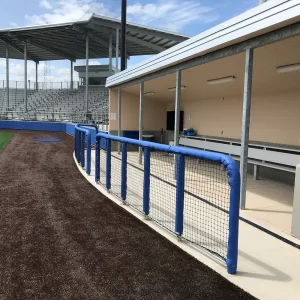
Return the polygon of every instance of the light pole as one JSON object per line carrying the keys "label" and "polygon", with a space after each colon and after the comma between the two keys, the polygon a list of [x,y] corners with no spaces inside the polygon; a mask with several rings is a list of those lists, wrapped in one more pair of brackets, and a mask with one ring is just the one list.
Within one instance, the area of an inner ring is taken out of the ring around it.
{"label": "light pole", "polygon": [[121,19],[121,71],[125,70],[126,66],[126,16],[127,4],[127,0],[122,0]]}

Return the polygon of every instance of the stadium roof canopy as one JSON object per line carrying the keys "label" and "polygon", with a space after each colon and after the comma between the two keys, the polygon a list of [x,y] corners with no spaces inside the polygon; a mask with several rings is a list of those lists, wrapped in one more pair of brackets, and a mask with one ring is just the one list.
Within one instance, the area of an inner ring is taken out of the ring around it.
{"label": "stadium roof canopy", "polygon": [[[121,28],[120,20],[93,14],[89,19],[81,21],[66,23],[7,29],[0,30],[0,58],[6,58],[6,45],[9,44],[9,58],[20,59],[24,59],[24,44],[27,40],[27,58],[34,61],[61,60],[66,59],[74,61],[77,59],[84,59],[86,56],[86,33],[89,37],[89,58],[109,58],[109,43],[110,35],[112,35],[113,57],[115,53],[117,29]],[[127,23],[126,43],[126,53],[127,57],[131,56],[156,54],[170,48],[179,43],[188,39],[190,37],[169,32],[151,28],[131,23]]]}

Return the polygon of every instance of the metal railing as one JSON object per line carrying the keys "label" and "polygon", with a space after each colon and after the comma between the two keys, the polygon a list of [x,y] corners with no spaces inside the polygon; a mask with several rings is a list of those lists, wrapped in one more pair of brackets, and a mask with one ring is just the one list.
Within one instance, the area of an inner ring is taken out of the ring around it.
{"label": "metal railing", "polygon": [[[232,274],[236,273],[238,252],[238,232],[240,185],[240,176],[238,167],[233,159],[223,154],[180,147],[176,147],[115,136],[99,132],[96,136],[96,147],[95,152],[87,149],[85,153],[91,152],[91,158],[95,157],[95,181],[129,205],[177,236],[199,246],[215,256],[226,262],[228,273]],[[84,146],[77,137],[75,144],[75,153],[84,153]],[[139,148],[143,149],[143,162],[139,163]],[[118,154],[118,143],[122,151]]]}

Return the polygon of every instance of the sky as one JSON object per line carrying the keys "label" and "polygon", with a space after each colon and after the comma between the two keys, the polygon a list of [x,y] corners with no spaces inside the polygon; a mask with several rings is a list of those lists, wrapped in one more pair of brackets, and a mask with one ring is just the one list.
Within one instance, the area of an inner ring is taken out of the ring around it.
{"label": "sky", "polygon": [[[132,22],[144,25],[175,32],[190,36],[196,35],[244,12],[258,5],[258,0],[127,0],[127,19]],[[89,17],[92,13],[96,13],[109,17],[120,18],[121,10],[121,0],[8,0],[1,0],[0,21],[0,29],[33,25],[37,25],[76,21]],[[50,65],[51,73],[50,81],[60,82],[70,80],[70,62],[66,61],[51,61]],[[24,75],[24,68],[22,60],[10,60],[10,81],[23,81]],[[35,64],[29,61],[28,64],[28,79],[35,81]],[[128,67],[131,67],[142,61],[148,57],[131,57],[128,63]],[[5,60],[0,58],[0,80],[5,80]],[[43,81],[44,69],[44,64],[42,61],[39,65],[39,81]],[[107,60],[90,60],[90,64],[106,64]],[[74,65],[85,65],[85,60],[78,60]],[[77,73],[74,71],[74,80],[78,79]]]}

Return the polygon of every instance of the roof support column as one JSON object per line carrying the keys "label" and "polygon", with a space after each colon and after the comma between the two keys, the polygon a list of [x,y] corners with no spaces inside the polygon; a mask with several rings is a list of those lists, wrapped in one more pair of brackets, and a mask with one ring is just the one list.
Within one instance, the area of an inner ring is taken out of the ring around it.
{"label": "roof support column", "polygon": [[7,43],[6,46],[6,110],[9,110],[9,47]]}
{"label": "roof support column", "polygon": [[36,62],[36,85],[35,86],[37,91],[38,89],[38,62]]}
{"label": "roof support column", "polygon": [[73,90],[73,62],[71,59],[70,64],[70,72],[71,70],[70,75],[70,89]]}
{"label": "roof support column", "polygon": [[112,74],[112,33],[110,33],[109,38],[109,76],[113,75]]}
{"label": "roof support column", "polygon": [[115,73],[118,73],[119,71],[119,29],[116,29],[116,69]]}
{"label": "roof support column", "polygon": [[26,113],[28,109],[27,108],[27,43],[25,40],[24,45],[24,97],[25,107],[25,111]]}
{"label": "roof support column", "polygon": [[179,129],[180,119],[180,111],[181,93],[181,70],[178,70],[176,74],[176,86],[175,105],[175,115],[174,134],[174,146],[178,146],[179,140],[179,133],[180,127]]}
{"label": "roof support column", "polygon": [[86,108],[86,112],[88,115],[88,92],[89,78],[89,74],[88,76],[89,70],[89,38],[87,33],[86,38],[86,91],[85,96]]}
{"label": "roof support column", "polygon": [[[141,82],[140,85],[140,98],[139,115],[139,140],[142,140],[143,138],[143,119],[144,101],[144,82]],[[139,147],[139,164],[142,164],[142,147]]]}
{"label": "roof support column", "polygon": [[[121,89],[118,89],[118,136],[121,136],[121,93],[122,93]],[[118,154],[120,154],[120,143],[118,143]]]}
{"label": "roof support column", "polygon": [[253,62],[253,49],[247,49],[246,52],[245,68],[244,83],[243,107],[242,122],[241,147],[240,164],[241,184],[240,205],[241,209],[245,209],[246,205],[246,199],[247,177],[248,155],[249,134],[250,122],[251,99],[252,89],[252,84]]}

